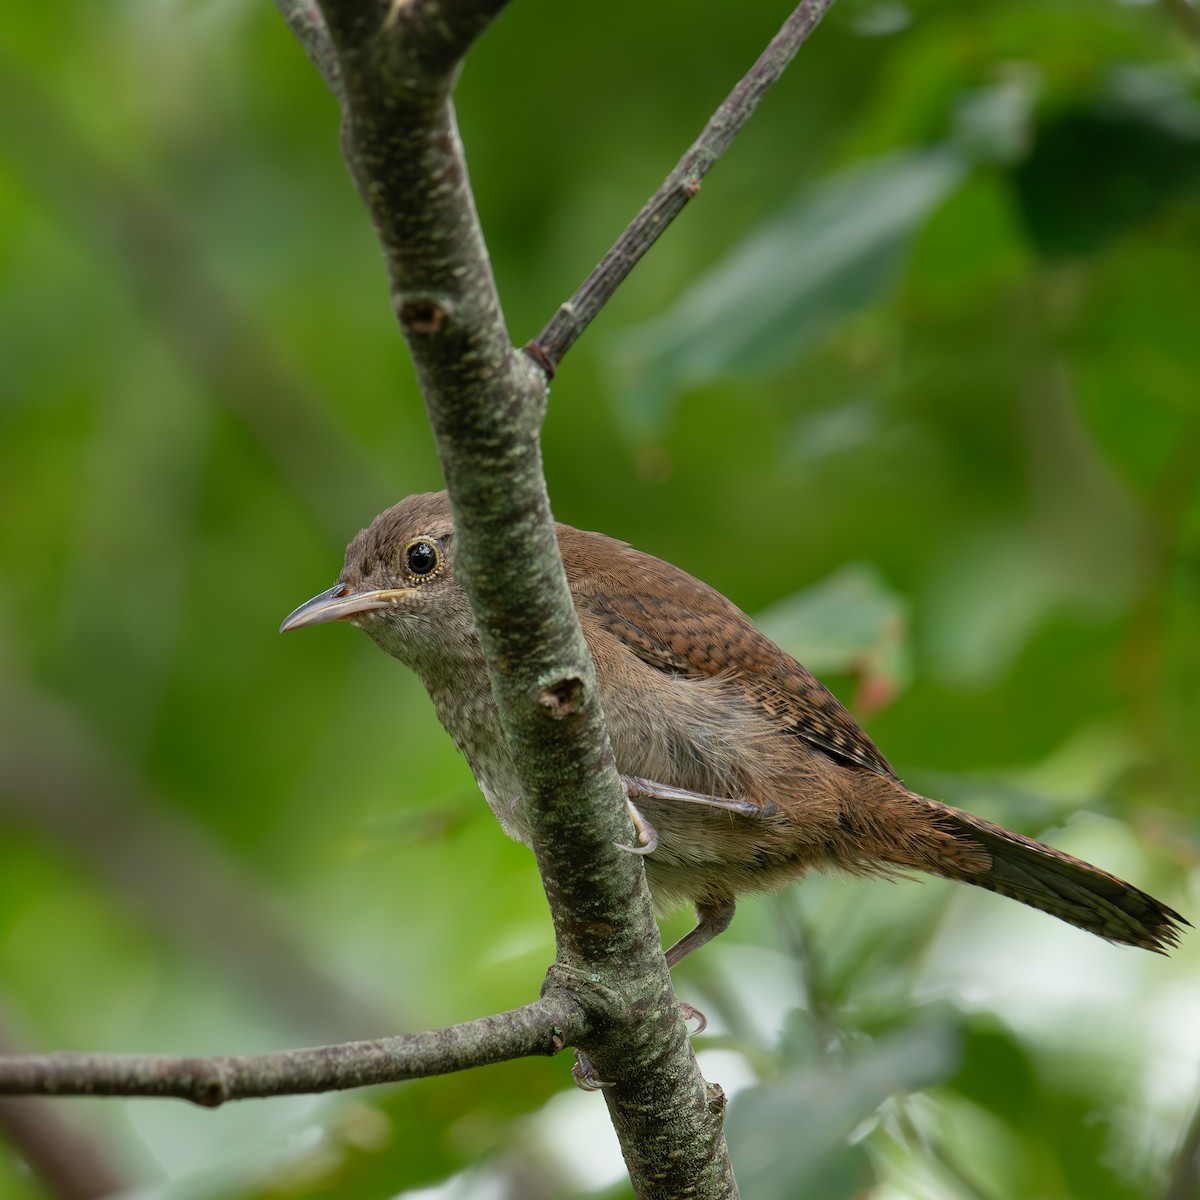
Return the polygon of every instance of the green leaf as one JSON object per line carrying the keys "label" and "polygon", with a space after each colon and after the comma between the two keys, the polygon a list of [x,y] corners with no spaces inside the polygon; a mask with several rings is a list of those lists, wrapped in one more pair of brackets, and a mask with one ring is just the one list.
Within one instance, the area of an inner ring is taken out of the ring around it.
{"label": "green leaf", "polygon": [[866,1045],[842,1062],[826,1062],[804,1069],[790,1071],[769,1083],[739,1093],[731,1103],[726,1130],[742,1193],[760,1200],[789,1200],[798,1195],[811,1195],[832,1200],[864,1194],[872,1174],[863,1146],[849,1142],[855,1131],[891,1096],[928,1086],[953,1069],[958,1054],[957,1037],[952,1022],[941,1016]]}
{"label": "green leaf", "polygon": [[852,674],[858,678],[871,708],[892,698],[907,686],[911,678],[911,662],[907,634],[907,608],[904,599],[889,588],[877,571],[867,564],[851,563],[811,587],[782,600],[756,616],[756,624],[789,653],[819,675],[827,673]]}
{"label": "green leaf", "polygon": [[1200,106],[1193,97],[1170,85],[1169,78],[1141,68],[1121,71],[1100,95],[1066,107],[1041,122],[1033,151],[1014,173],[1018,202],[1028,233],[1040,252],[1049,258],[1088,255],[1137,226],[1150,221],[1177,198],[1200,192]]}

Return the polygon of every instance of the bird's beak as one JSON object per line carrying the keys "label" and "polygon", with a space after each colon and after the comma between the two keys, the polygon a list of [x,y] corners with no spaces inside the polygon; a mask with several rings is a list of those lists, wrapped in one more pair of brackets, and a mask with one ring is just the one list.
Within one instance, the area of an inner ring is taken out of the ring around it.
{"label": "bird's beak", "polygon": [[280,633],[351,617],[368,611],[393,607],[409,594],[412,589],[383,589],[356,593],[348,584],[337,584],[298,607],[286,618],[280,627]]}

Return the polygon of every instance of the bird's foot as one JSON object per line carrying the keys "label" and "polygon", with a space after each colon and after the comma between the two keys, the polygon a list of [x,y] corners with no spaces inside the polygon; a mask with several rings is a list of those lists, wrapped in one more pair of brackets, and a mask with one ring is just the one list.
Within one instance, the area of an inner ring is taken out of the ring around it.
{"label": "bird's foot", "polygon": [[696,1020],[696,1029],[689,1031],[689,1036],[694,1037],[699,1035],[706,1030],[708,1022],[704,1013],[688,1003],[679,1001],[678,1006],[680,1014],[685,1022]]}
{"label": "bird's foot", "polygon": [[578,1089],[590,1092],[600,1091],[605,1088],[614,1086],[614,1082],[603,1080],[592,1062],[584,1052],[576,1049],[576,1061],[572,1069],[572,1077]]}
{"label": "bird's foot", "polygon": [[[591,1060],[582,1050],[576,1049],[575,1054],[576,1060],[572,1068],[572,1078],[576,1086],[582,1091],[595,1092],[615,1085],[614,1081],[604,1080]],[[685,1022],[696,1021],[696,1028],[689,1031],[689,1036],[694,1037],[704,1032],[708,1023],[705,1014],[688,1003],[680,1001],[678,1005],[680,1014]]]}
{"label": "bird's foot", "polygon": [[646,819],[632,802],[627,798],[627,807],[636,832],[639,845],[631,846],[620,842],[614,843],[618,848],[634,854],[643,855],[650,855],[658,848],[659,842],[658,833],[652,824]]}

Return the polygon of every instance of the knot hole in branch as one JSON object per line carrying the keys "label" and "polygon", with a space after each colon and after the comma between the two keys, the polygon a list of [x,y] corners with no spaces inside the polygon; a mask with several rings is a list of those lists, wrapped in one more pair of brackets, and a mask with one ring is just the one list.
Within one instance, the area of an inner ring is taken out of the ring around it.
{"label": "knot hole in branch", "polygon": [[567,676],[545,685],[539,693],[538,702],[552,719],[561,720],[572,716],[579,712],[584,700],[585,686],[583,679],[577,676]]}
{"label": "knot hole in branch", "polygon": [[430,297],[419,297],[406,300],[401,304],[398,312],[399,320],[403,328],[415,336],[427,337],[439,333],[448,320],[449,314],[447,308],[441,303]]}

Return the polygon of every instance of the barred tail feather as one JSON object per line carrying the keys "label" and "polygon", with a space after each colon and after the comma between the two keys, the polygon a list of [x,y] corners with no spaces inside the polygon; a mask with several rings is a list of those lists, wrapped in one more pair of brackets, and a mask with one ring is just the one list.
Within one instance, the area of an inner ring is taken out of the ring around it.
{"label": "barred tail feather", "polygon": [[1028,905],[1110,941],[1165,953],[1175,945],[1188,922],[1179,914],[1142,890],[1088,863],[1019,834],[950,807],[922,798],[935,811],[936,826],[967,846],[984,851],[988,864],[966,867],[956,860],[936,873],[976,885]]}

